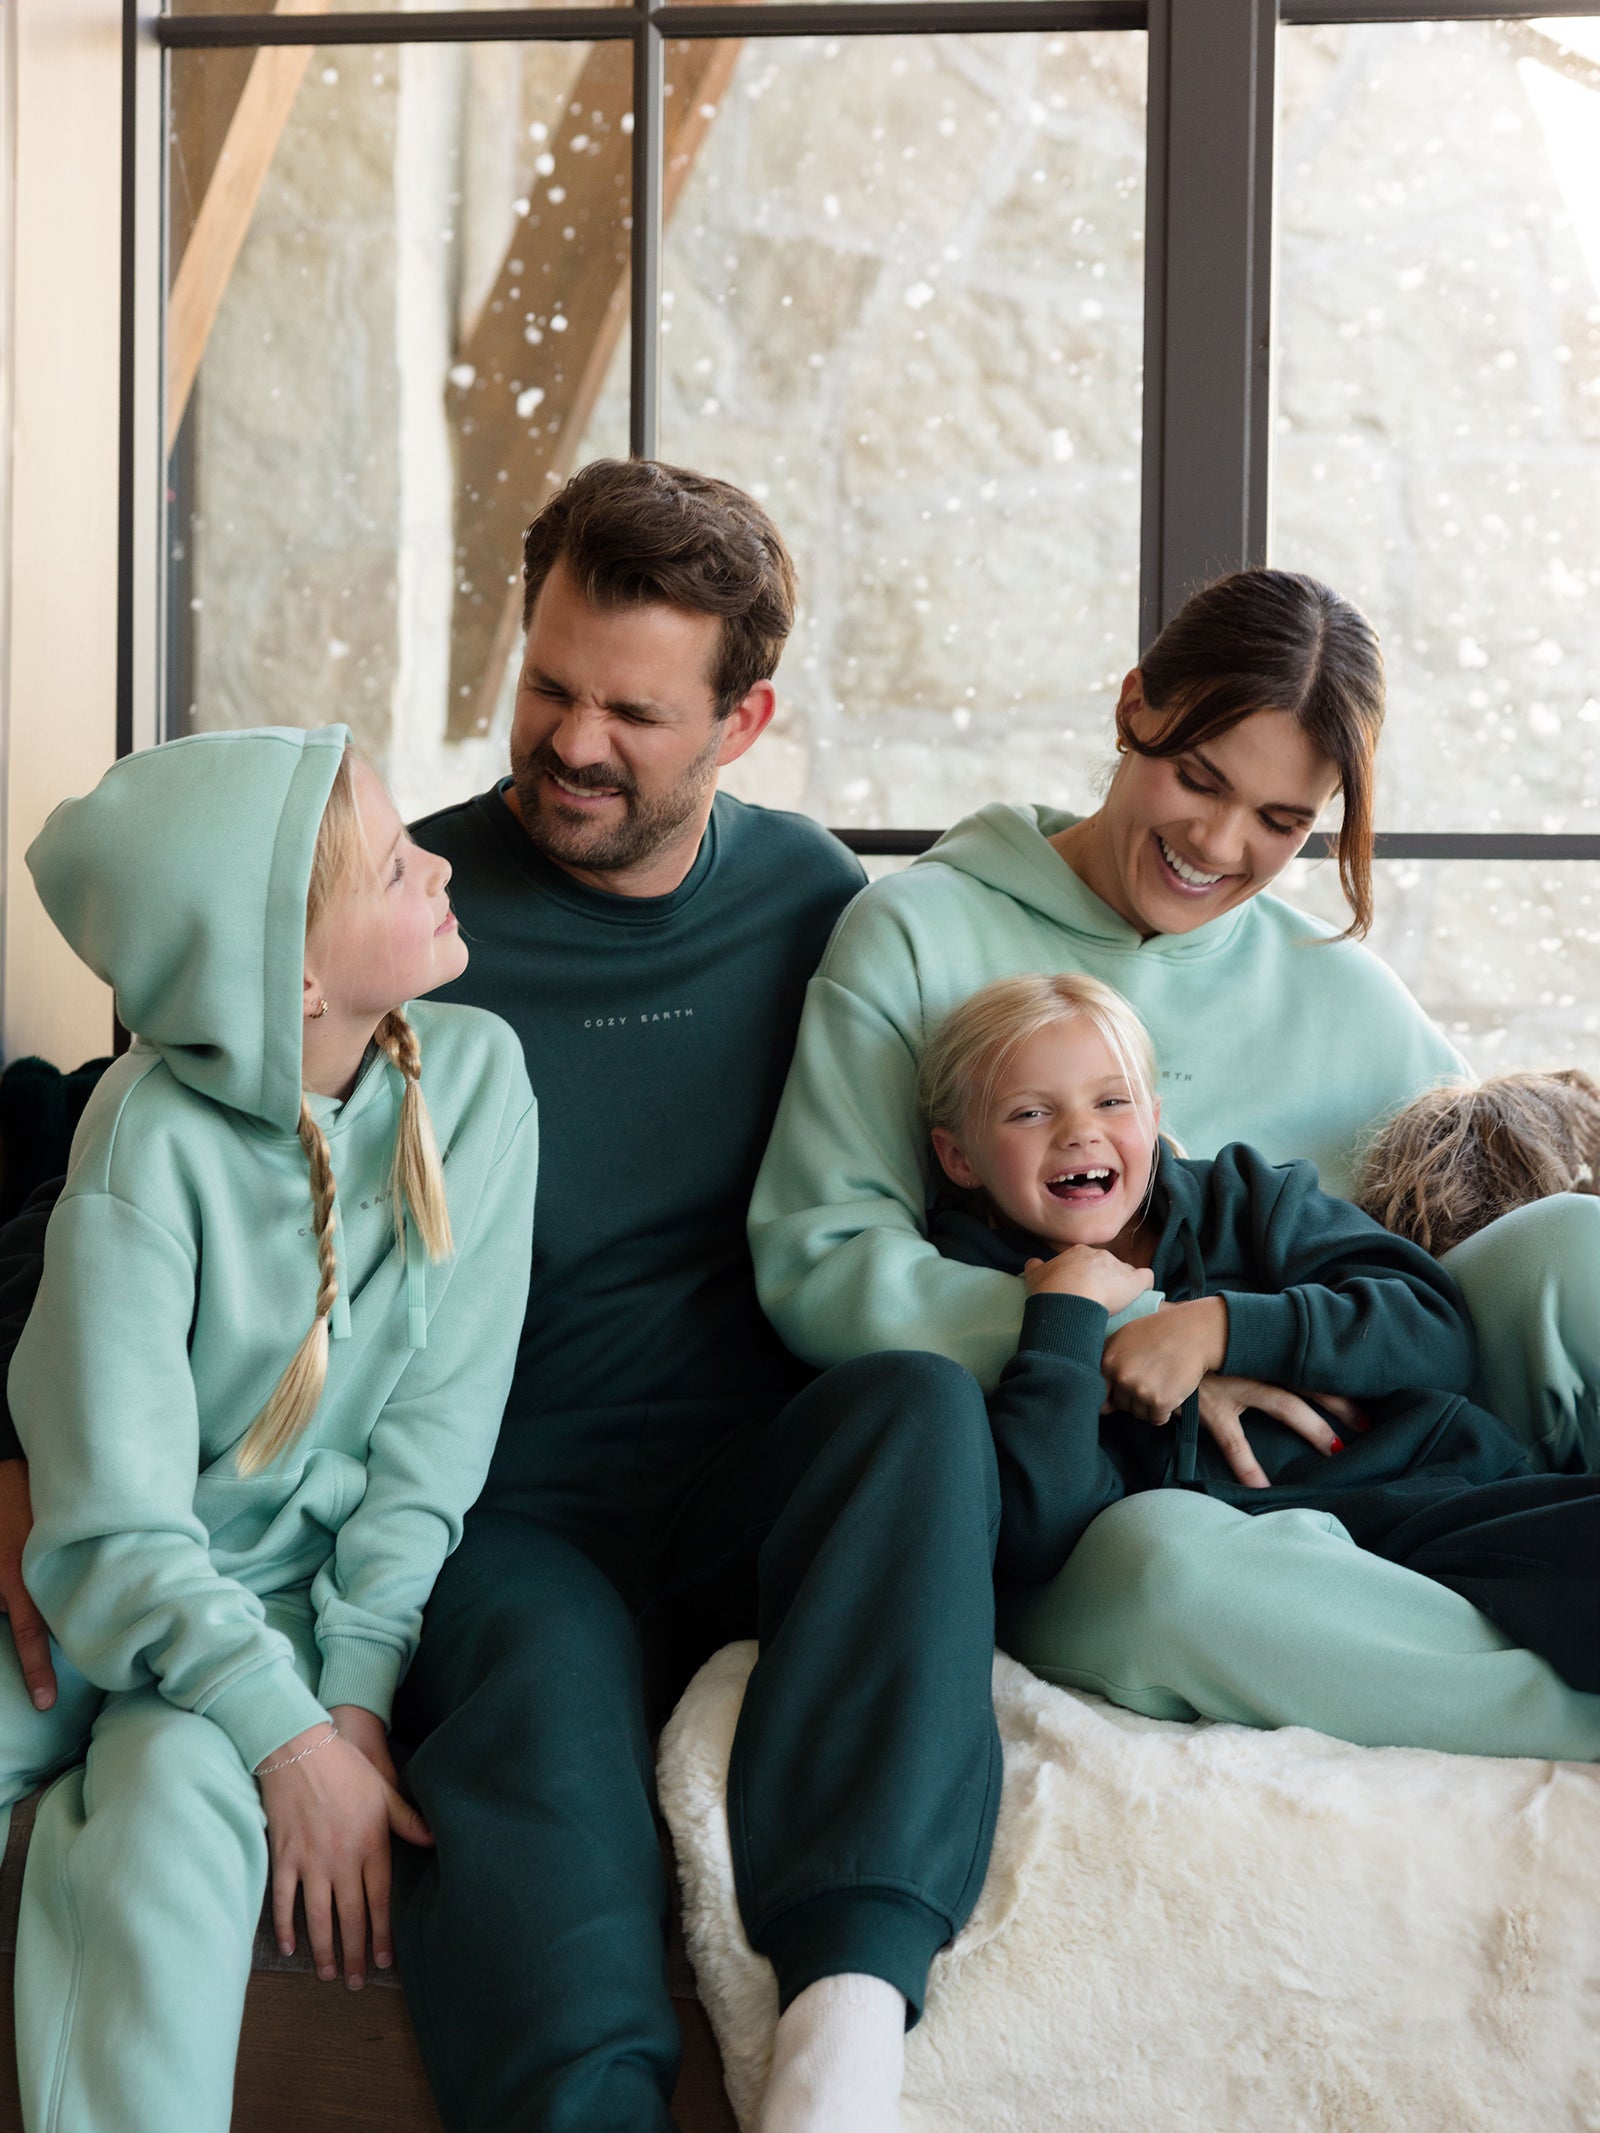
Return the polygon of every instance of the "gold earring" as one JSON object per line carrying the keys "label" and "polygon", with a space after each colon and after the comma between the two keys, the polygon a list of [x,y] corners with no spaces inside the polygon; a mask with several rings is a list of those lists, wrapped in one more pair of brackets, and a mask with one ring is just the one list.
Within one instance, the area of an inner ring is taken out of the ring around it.
{"label": "gold earring", "polygon": [[321,1019],[327,1012],[328,1004],[325,998],[319,998],[316,1008],[312,1010],[308,1019]]}

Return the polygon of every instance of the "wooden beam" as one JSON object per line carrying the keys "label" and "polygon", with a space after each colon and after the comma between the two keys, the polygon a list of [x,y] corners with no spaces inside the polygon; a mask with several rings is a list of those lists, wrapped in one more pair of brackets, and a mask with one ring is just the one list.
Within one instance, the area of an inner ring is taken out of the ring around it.
{"label": "wooden beam", "polygon": [[[187,239],[172,286],[167,323],[167,393],[166,448],[169,455],[178,435],[198,370],[269,169],[314,48],[308,46],[261,47],[255,53]],[[314,14],[327,12],[329,0],[276,0],[276,13]]]}
{"label": "wooden beam", "polygon": [[[620,43],[594,46],[566,100],[551,146],[556,201],[545,184],[513,233],[493,289],[459,354],[445,398],[456,454],[456,548],[447,736],[458,740],[487,731],[520,626],[521,588],[517,566],[523,532],[575,459],[629,313],[629,241],[623,222],[630,201],[631,147],[619,120],[631,101],[631,45]],[[664,144],[664,215],[671,216],[737,60],[740,40],[694,40],[671,47]]]}

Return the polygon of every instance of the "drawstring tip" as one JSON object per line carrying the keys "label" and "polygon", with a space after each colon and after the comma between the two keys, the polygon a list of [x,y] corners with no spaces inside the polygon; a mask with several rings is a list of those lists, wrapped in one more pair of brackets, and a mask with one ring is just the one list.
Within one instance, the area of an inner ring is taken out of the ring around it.
{"label": "drawstring tip", "polygon": [[345,1340],[351,1338],[351,1318],[349,1302],[341,1290],[334,1302],[330,1316],[330,1333],[333,1340]]}
{"label": "drawstring tip", "polygon": [[408,1309],[408,1334],[409,1346],[415,1350],[425,1349],[427,1345],[427,1316],[425,1306],[413,1305]]}

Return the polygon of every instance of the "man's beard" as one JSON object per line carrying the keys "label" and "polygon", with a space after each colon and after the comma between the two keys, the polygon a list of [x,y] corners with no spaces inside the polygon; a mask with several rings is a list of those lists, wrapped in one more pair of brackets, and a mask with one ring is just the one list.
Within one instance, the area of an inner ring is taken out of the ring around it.
{"label": "man's beard", "polygon": [[[668,789],[648,798],[640,797],[636,778],[620,765],[606,764],[575,770],[564,765],[547,742],[512,760],[512,777],[525,830],[536,849],[557,863],[603,873],[632,871],[671,845],[691,825],[715,779],[722,736],[719,725],[704,748]],[[622,799],[622,819],[605,824],[562,814],[543,780],[546,772],[558,776],[576,789],[613,791]]]}

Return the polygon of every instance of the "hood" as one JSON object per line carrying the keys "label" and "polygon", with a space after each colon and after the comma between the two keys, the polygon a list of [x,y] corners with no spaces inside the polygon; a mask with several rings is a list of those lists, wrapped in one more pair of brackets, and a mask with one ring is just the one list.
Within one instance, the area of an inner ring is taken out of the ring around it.
{"label": "hood", "polygon": [[1147,940],[1087,887],[1046,840],[1081,817],[1049,807],[993,802],[958,823],[913,865],[941,864],[961,872],[1074,933],[1155,959],[1210,954],[1226,942],[1249,907],[1248,902],[1184,934],[1157,935]]}
{"label": "hood", "polygon": [[120,760],[88,796],[59,805],[25,856],[41,898],[54,923],[81,959],[112,987],[123,1025],[160,1050],[172,1072],[190,1088],[278,1131],[295,1132],[301,1103],[301,1008],[307,890],[319,826],[349,735],[343,725],[313,729],[267,728],[186,737]]}

